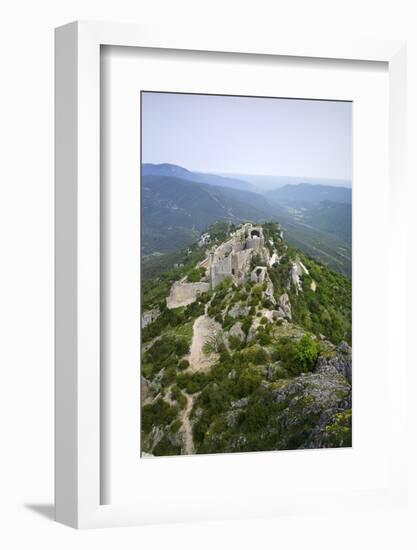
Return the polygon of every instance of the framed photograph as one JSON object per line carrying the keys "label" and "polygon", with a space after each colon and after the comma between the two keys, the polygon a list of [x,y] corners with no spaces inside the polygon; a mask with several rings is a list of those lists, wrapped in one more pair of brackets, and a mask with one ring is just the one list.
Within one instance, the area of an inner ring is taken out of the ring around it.
{"label": "framed photograph", "polygon": [[[352,101],[315,100],[142,91],[141,96],[142,147],[141,202],[141,262],[142,346],[141,369],[142,394],[141,413],[142,457],[352,447],[352,302],[351,291],[352,191]],[[200,161],[199,172],[187,169]]]}
{"label": "framed photograph", "polygon": [[[208,28],[182,34],[169,29],[77,21],[56,30],[56,516],[58,521],[79,528],[147,523],[264,516],[332,509],[336,505],[345,510],[401,505],[406,497],[405,408],[403,397],[406,386],[405,298],[398,294],[398,285],[405,273],[405,251],[397,245],[404,233],[405,67],[404,44],[384,41],[341,43],[281,43],[276,37],[220,32],[214,37]],[[380,269],[387,256],[396,270]]]}

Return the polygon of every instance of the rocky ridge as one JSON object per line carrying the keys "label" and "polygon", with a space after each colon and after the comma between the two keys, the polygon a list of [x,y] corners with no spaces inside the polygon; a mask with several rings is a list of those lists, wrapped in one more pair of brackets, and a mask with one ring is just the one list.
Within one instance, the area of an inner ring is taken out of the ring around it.
{"label": "rocky ridge", "polygon": [[[231,238],[218,245],[207,231],[197,246],[206,248],[206,256],[180,282],[186,285],[203,285],[195,295],[187,295],[186,303],[171,307],[159,306],[158,315],[146,325],[142,373],[146,396],[142,398],[145,428],[142,432],[142,448],[148,455],[197,453],[228,452],[351,446],[351,409],[352,353],[348,343],[350,312],[350,282],[288,247],[278,224],[266,224],[262,227],[245,224],[231,233]],[[188,351],[197,347],[198,327],[204,318],[204,341],[198,342],[199,358],[204,349],[204,369],[196,369],[190,364]],[[207,331],[209,326],[217,327],[211,336]],[[188,339],[183,348],[177,342]],[[219,263],[213,264],[213,256],[217,255]],[[178,289],[179,281],[171,288]]]}

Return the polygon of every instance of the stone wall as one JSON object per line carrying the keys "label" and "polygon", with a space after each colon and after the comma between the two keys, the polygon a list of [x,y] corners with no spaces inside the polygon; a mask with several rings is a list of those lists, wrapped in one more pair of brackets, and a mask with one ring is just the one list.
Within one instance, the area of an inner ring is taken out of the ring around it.
{"label": "stone wall", "polygon": [[239,252],[244,250],[246,245],[245,242],[244,242],[239,239],[235,239],[235,241],[233,245],[233,251],[235,252]]}
{"label": "stone wall", "polygon": [[200,282],[192,283],[179,281],[174,283],[171,288],[170,294],[167,300],[167,305],[168,309],[172,309],[188,305],[194,302],[199,294],[201,294],[210,290],[210,284],[206,282]]}
{"label": "stone wall", "polygon": [[232,255],[222,258],[217,258],[215,255],[212,260],[210,270],[210,276],[211,288],[213,289],[225,279],[232,275]]}
{"label": "stone wall", "polygon": [[231,273],[223,272],[219,272],[215,270],[214,270],[211,277],[211,288],[213,289],[226,279],[231,276]]}
{"label": "stone wall", "polygon": [[239,273],[245,272],[249,268],[251,255],[253,250],[243,250],[232,255],[232,267],[235,275],[239,275]]}
{"label": "stone wall", "polygon": [[246,242],[246,248],[249,249],[253,249],[262,248],[264,245],[264,238],[262,237],[256,237],[252,238],[248,238]]}

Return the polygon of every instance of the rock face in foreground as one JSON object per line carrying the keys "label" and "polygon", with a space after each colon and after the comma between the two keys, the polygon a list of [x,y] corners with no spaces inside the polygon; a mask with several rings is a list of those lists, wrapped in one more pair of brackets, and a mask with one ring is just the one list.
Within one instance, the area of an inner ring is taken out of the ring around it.
{"label": "rock face in foreground", "polygon": [[338,372],[344,376],[349,382],[351,385],[352,379],[352,351],[350,347],[346,342],[342,342],[336,349],[336,353],[332,358],[319,357],[317,365],[317,369],[319,372],[323,372],[333,368]]}
{"label": "rock face in foreground", "polygon": [[[300,376],[282,390],[277,390],[275,397],[276,403],[286,403],[286,408],[276,418],[276,422],[281,429],[285,428],[289,436],[288,444],[290,449],[295,442],[300,443],[297,448],[313,448],[350,446],[351,388],[348,380],[333,367],[329,367],[326,371],[322,369],[310,374]],[[344,419],[349,430],[342,434],[338,439],[333,441],[332,434],[328,431],[332,425],[336,425],[343,420],[337,415],[350,411]]]}
{"label": "rock face in foreground", "polygon": [[227,429],[221,433],[213,432],[206,442],[206,451],[225,452],[240,452],[254,450],[268,450],[343,447],[351,447],[351,387],[350,380],[342,371],[351,377],[351,348],[347,345],[336,348],[332,357],[319,356],[316,368],[313,372],[299,375],[295,378],[280,380],[276,383],[269,383],[264,380],[258,393],[249,400],[241,400],[237,410],[237,402],[232,402],[229,410],[224,418]]}

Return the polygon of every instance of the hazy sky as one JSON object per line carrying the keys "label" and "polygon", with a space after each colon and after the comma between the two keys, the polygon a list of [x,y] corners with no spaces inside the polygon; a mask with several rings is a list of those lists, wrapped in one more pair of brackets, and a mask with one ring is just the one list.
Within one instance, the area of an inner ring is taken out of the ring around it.
{"label": "hazy sky", "polygon": [[153,93],[142,93],[142,162],[178,164],[190,170],[205,172],[307,177],[352,180],[352,105],[347,102],[253,98],[183,94]]}

